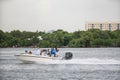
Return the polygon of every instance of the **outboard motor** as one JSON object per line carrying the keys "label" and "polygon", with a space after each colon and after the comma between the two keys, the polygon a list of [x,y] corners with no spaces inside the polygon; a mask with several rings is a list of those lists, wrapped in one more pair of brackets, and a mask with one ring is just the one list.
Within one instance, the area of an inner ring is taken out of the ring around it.
{"label": "outboard motor", "polygon": [[65,55],[64,59],[68,60],[71,59],[72,59],[73,55],[71,52],[66,52]]}

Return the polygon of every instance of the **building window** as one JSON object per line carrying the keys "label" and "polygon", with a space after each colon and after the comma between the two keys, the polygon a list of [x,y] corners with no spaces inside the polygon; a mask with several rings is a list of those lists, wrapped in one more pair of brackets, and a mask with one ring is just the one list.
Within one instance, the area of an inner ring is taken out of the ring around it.
{"label": "building window", "polygon": [[120,30],[120,24],[117,24],[117,30]]}
{"label": "building window", "polygon": [[92,30],[94,28],[94,24],[92,24]]}
{"label": "building window", "polygon": [[111,27],[112,27],[110,23],[109,25],[109,31],[111,31]]}
{"label": "building window", "polygon": [[100,25],[100,30],[102,30],[102,26],[103,27],[101,23]]}

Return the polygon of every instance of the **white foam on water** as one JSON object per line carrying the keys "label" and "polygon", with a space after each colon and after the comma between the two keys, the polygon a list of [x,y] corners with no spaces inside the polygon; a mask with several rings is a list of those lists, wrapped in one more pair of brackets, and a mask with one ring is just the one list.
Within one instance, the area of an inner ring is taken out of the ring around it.
{"label": "white foam on water", "polygon": [[[115,59],[97,59],[97,58],[88,58],[89,59],[53,60],[53,61],[49,61],[48,63],[47,62],[45,64],[120,64],[120,60],[115,60]],[[38,63],[40,63],[38,62]],[[44,63],[43,64],[44,64]]]}
{"label": "white foam on water", "polygon": [[[90,58],[86,59],[78,59],[64,60],[55,60],[49,61],[45,63],[42,63],[42,64],[89,64],[93,65],[100,64],[120,64],[120,60],[110,59],[103,59],[93,58]],[[1,65],[0,68],[1,69],[9,70],[16,69],[20,69],[24,66],[22,65],[19,65],[19,66],[15,64],[14,65],[12,64],[3,64],[5,65]],[[29,64],[27,65],[28,64],[23,64],[26,65],[26,66],[22,69],[35,69],[37,68],[33,66],[33,64]],[[39,64],[41,64],[41,63],[42,62],[36,62]],[[32,65],[31,67],[28,65]],[[34,65],[35,65],[36,64],[34,64]]]}

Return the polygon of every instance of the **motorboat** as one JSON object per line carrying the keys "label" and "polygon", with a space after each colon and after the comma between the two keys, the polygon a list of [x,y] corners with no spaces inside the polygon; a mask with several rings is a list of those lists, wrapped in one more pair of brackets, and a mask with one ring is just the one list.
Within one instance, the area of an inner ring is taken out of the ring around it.
{"label": "motorboat", "polygon": [[57,62],[62,62],[64,60],[68,60],[72,59],[73,55],[71,52],[66,52],[64,56],[62,57],[57,56],[59,57],[55,57],[51,56],[51,57],[48,55],[37,55],[33,54],[23,53],[16,55],[15,55],[17,59],[18,59],[25,63],[35,63],[48,64],[52,64],[53,62],[53,64]]}

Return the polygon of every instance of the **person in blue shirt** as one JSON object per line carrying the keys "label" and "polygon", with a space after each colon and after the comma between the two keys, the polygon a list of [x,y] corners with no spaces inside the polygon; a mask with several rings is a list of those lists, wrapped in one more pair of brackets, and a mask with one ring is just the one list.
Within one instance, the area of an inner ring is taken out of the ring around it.
{"label": "person in blue shirt", "polygon": [[53,54],[55,58],[56,54],[56,50],[53,48],[52,47],[50,52],[52,57]]}

